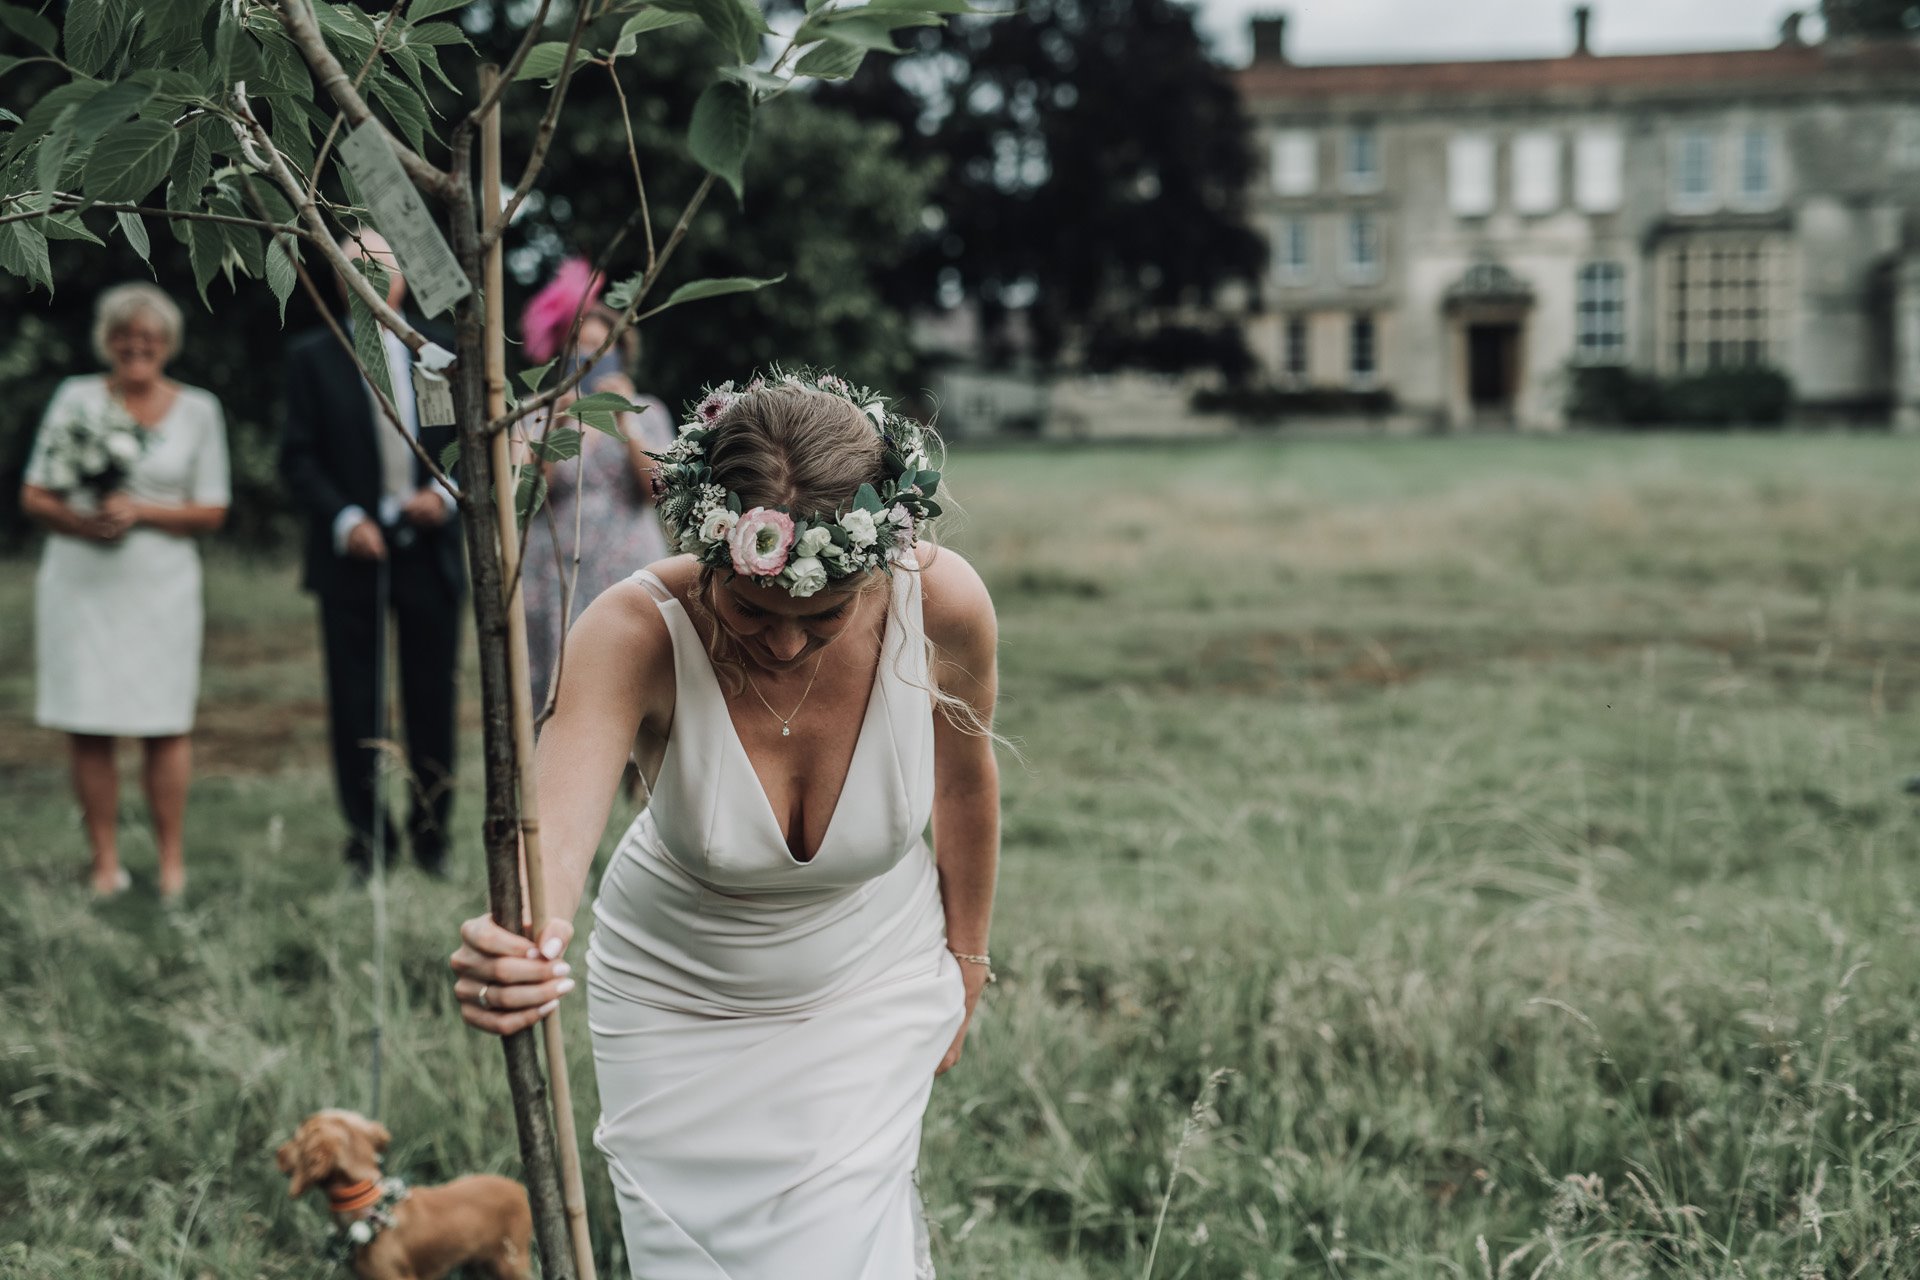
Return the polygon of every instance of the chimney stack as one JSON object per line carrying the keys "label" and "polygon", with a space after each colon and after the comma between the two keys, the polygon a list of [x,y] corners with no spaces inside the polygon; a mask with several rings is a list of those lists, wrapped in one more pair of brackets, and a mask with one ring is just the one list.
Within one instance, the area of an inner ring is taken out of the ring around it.
{"label": "chimney stack", "polygon": [[1575,38],[1574,56],[1589,56],[1591,52],[1589,41],[1589,36],[1592,14],[1592,7],[1586,3],[1575,7],[1573,11]]}
{"label": "chimney stack", "polygon": [[1788,12],[1781,23],[1781,47],[1794,48],[1804,47],[1805,41],[1801,30],[1804,15],[1798,11]]}
{"label": "chimney stack", "polygon": [[1253,48],[1253,61],[1257,63],[1282,63],[1286,62],[1285,37],[1287,18],[1284,13],[1251,18],[1250,25]]}

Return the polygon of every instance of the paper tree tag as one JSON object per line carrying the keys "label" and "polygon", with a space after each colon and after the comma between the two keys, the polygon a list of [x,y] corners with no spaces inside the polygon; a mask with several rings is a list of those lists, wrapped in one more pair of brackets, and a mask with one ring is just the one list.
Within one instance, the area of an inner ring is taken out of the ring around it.
{"label": "paper tree tag", "polygon": [[449,380],[427,369],[421,363],[412,364],[412,375],[418,421],[421,427],[454,425],[456,421],[455,408]]}
{"label": "paper tree tag", "polygon": [[471,294],[473,289],[421,195],[412,184],[379,123],[370,120],[345,135],[337,150],[360,194],[370,208],[371,220],[392,246],[398,266],[422,312],[432,318]]}

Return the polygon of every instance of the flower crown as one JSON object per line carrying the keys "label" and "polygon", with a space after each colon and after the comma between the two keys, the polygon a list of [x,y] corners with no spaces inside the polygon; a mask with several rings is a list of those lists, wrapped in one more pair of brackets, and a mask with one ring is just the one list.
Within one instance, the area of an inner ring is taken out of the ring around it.
{"label": "flower crown", "polygon": [[[690,409],[674,444],[653,456],[656,509],[674,545],[710,568],[724,569],[780,587],[796,598],[811,597],[833,582],[877,569],[890,572],[895,561],[909,558],[925,523],[942,512],[934,497],[941,479],[927,452],[930,432],[918,422],[894,411],[887,398],[832,374],[776,368],[736,390],[732,380],[711,388]],[[744,509],[740,497],[714,481],[707,451],[717,422],[741,399],[770,384],[795,386],[831,395],[853,405],[872,425],[884,445],[883,476],[877,483],[862,483],[846,511],[798,515],[781,506]]]}

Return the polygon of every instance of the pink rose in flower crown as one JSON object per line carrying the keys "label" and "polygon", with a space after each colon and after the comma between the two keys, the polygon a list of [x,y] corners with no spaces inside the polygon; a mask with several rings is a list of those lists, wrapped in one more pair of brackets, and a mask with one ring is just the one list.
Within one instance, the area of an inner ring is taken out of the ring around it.
{"label": "pink rose in flower crown", "polygon": [[745,576],[770,577],[779,574],[785,566],[795,540],[795,528],[792,520],[786,513],[757,506],[743,514],[728,536],[732,562],[736,571]]}

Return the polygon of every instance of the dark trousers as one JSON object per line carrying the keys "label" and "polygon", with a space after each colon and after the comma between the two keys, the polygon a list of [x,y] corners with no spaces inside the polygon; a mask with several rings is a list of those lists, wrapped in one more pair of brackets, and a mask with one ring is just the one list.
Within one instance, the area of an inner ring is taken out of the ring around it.
{"label": "dark trousers", "polygon": [[[387,658],[389,689],[396,677],[401,695],[401,725],[388,724],[389,741],[405,736],[406,770],[389,760],[385,795],[408,794],[410,801],[406,831],[420,865],[436,871],[444,864],[453,795],[456,699],[462,592],[448,583],[432,555],[416,547],[390,550],[388,613],[397,636],[398,664]],[[319,597],[321,630],[325,659],[332,754],[340,803],[351,833],[346,857],[363,871],[371,864],[374,817],[374,771],[379,762],[376,679],[379,602],[378,567],[370,562],[339,563]],[[389,854],[399,846],[390,815],[385,821]]]}

